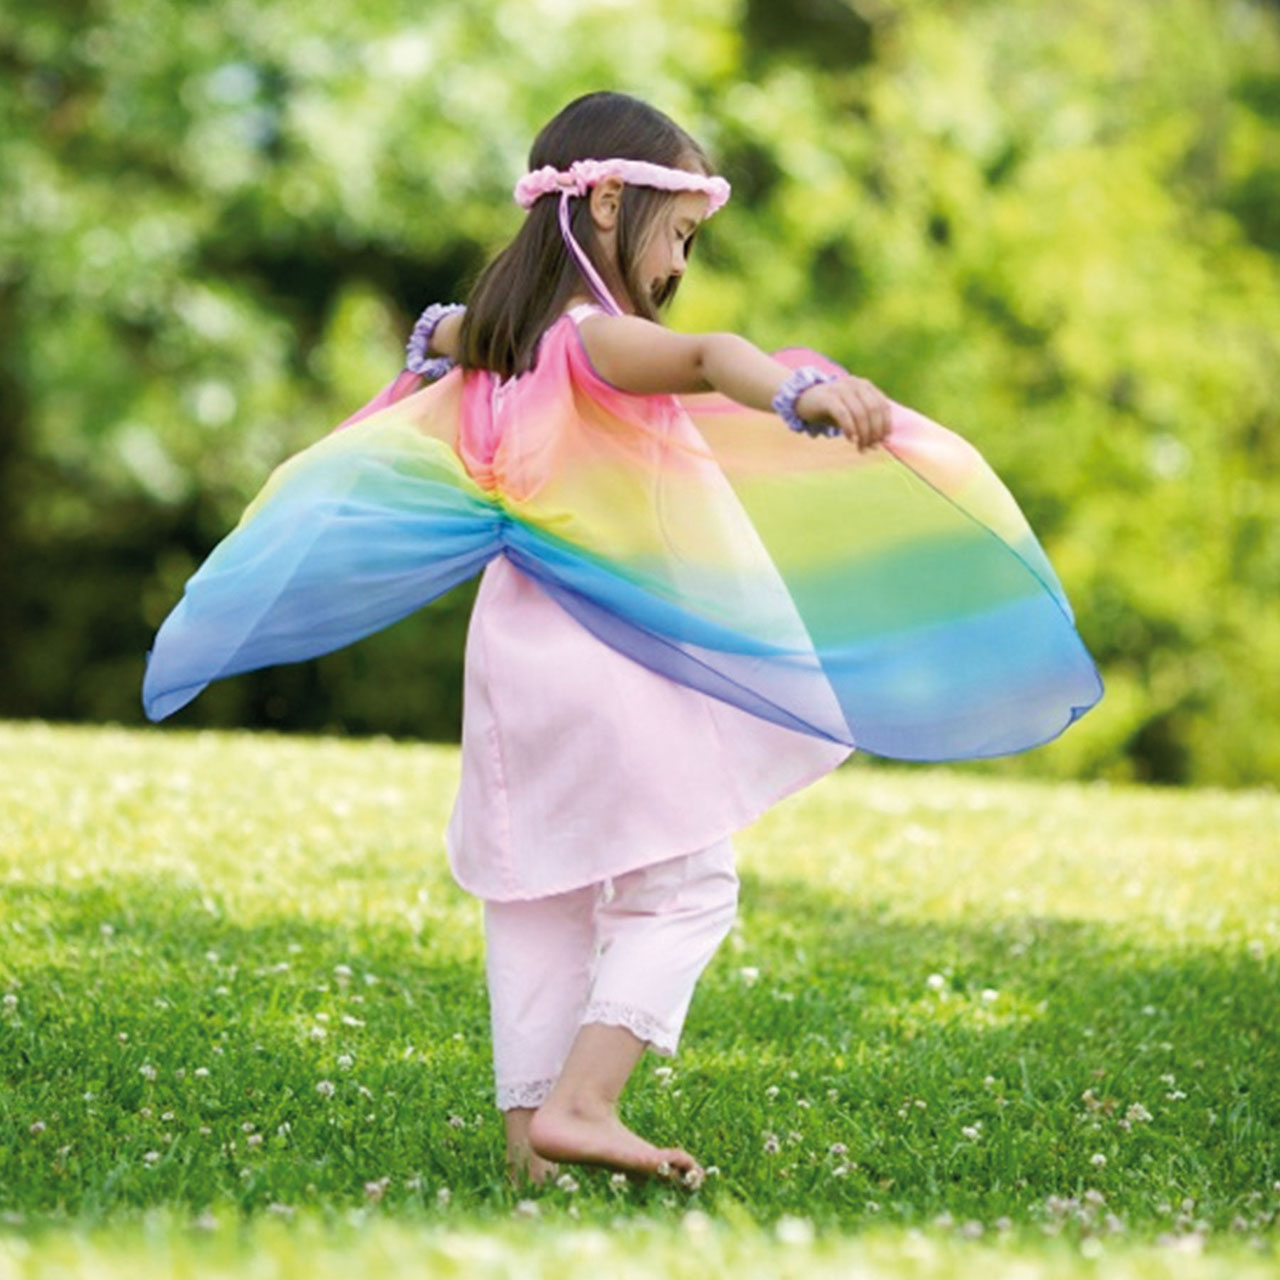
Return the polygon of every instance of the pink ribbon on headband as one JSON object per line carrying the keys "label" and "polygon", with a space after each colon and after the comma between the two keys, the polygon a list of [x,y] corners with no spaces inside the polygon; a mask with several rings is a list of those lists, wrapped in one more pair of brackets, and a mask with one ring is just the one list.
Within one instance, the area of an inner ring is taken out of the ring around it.
{"label": "pink ribbon on headband", "polygon": [[528,173],[515,185],[514,194],[517,203],[526,210],[542,195],[557,192],[573,196],[584,196],[589,188],[607,177],[619,177],[623,182],[671,191],[697,191],[709,196],[708,217],[724,205],[729,198],[730,186],[726,179],[637,160],[613,158],[604,160],[586,159],[573,162],[566,171],[548,165]]}
{"label": "pink ribbon on headband", "polygon": [[569,219],[569,198],[584,196],[591,186],[608,177],[619,177],[623,182],[670,191],[696,191],[708,195],[707,218],[724,205],[730,195],[730,184],[724,179],[637,160],[612,158],[602,160],[586,159],[573,162],[566,171],[549,165],[527,173],[516,184],[513,194],[517,203],[527,210],[541,196],[558,192],[560,196],[558,218],[562,238],[591,289],[605,310],[614,315],[624,314],[586,254],[572,234]]}

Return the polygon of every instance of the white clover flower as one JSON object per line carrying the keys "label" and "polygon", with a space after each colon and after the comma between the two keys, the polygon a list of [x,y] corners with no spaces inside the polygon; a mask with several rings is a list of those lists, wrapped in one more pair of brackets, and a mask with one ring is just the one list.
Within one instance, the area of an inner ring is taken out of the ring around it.
{"label": "white clover flower", "polygon": [[946,986],[946,979],[940,973],[933,973],[928,976],[926,980],[926,986],[933,991],[940,991]]}
{"label": "white clover flower", "polygon": [[465,1127],[465,1120],[460,1115],[450,1115],[447,1122],[450,1127],[456,1130]]}
{"label": "white clover flower", "polygon": [[318,1011],[313,1016],[316,1021],[322,1023],[327,1023],[330,1019],[330,1013],[323,1011]]}
{"label": "white clover flower", "polygon": [[695,1191],[701,1188],[705,1180],[706,1175],[703,1169],[695,1167],[686,1171],[682,1179],[683,1184],[689,1189]]}
{"label": "white clover flower", "polygon": [[11,1011],[15,1009],[19,1003],[19,999],[16,994],[9,992],[4,995],[3,1000],[3,1004],[6,1011]]}
{"label": "white clover flower", "polygon": [[348,1053],[344,1053],[339,1055],[336,1061],[340,1070],[346,1071],[350,1071],[354,1064],[354,1059],[352,1055]]}
{"label": "white clover flower", "polygon": [[327,1032],[325,1028],[317,1025],[310,1028],[308,1034],[309,1041],[317,1042],[324,1041],[327,1037]]}
{"label": "white clover flower", "polygon": [[105,922],[100,925],[100,934],[105,938],[110,938],[115,932],[114,926],[109,923]]}
{"label": "white clover flower", "polygon": [[847,1147],[845,1143],[838,1142],[833,1144],[829,1148],[829,1154],[839,1157],[847,1154]]}
{"label": "white clover flower", "polygon": [[776,1135],[771,1133],[764,1134],[764,1144],[763,1149],[766,1154],[777,1154],[780,1149],[780,1144]]}
{"label": "white clover flower", "polygon": [[263,1142],[263,1135],[254,1133],[247,1138],[247,1146],[252,1147],[260,1146]]}
{"label": "white clover flower", "polygon": [[1107,1157],[1102,1153],[1095,1153],[1090,1158],[1090,1163],[1094,1168],[1101,1169],[1105,1167],[1107,1163]]}
{"label": "white clover flower", "polygon": [[29,1130],[32,1135],[38,1135],[46,1131],[46,1126],[44,1122],[37,1120],[31,1124]]}
{"label": "white clover flower", "polygon": [[381,1200],[391,1181],[389,1177],[385,1176],[379,1179],[365,1182],[363,1188],[366,1197],[376,1203]]}
{"label": "white clover flower", "polygon": [[144,1106],[140,1108],[138,1113],[141,1118],[150,1119],[153,1113],[151,1107],[147,1106]]}
{"label": "white clover flower", "polygon": [[981,1135],[981,1126],[979,1124],[971,1126],[964,1126],[961,1131],[963,1136],[967,1139],[977,1141]]}
{"label": "white clover flower", "polygon": [[128,1032],[122,1031],[117,1033],[117,1040],[122,1044],[127,1042],[129,1038]]}
{"label": "white clover flower", "polygon": [[968,1220],[963,1225],[961,1229],[961,1235],[967,1239],[976,1239],[981,1237],[984,1233],[984,1228],[982,1222],[975,1220]]}
{"label": "white clover flower", "polygon": [[1140,1103],[1135,1102],[1128,1107],[1125,1114],[1125,1119],[1131,1123],[1140,1122],[1149,1122],[1153,1119],[1151,1113]]}
{"label": "white clover flower", "polygon": [[452,1198],[451,1190],[447,1186],[443,1186],[438,1189],[436,1196],[437,1201],[441,1206],[445,1206],[449,1204]]}
{"label": "white clover flower", "polygon": [[999,996],[999,992],[991,988],[986,988],[982,990],[980,998],[983,1003],[989,1004],[995,1002]]}
{"label": "white clover flower", "polygon": [[779,1087],[775,1085],[771,1085],[765,1089],[765,1097],[770,1100],[776,1099],[779,1093]]}
{"label": "white clover flower", "polygon": [[365,1021],[348,1014],[344,1014],[341,1020],[343,1025],[352,1028],[360,1028],[366,1025]]}
{"label": "white clover flower", "polygon": [[150,1150],[145,1153],[143,1157],[144,1163],[148,1166],[154,1166],[161,1158],[160,1153],[154,1150]]}
{"label": "white clover flower", "polygon": [[759,968],[752,966],[748,966],[739,969],[739,975],[744,984],[748,986],[754,985],[758,981],[760,974]]}
{"label": "white clover flower", "polygon": [[541,1212],[539,1204],[535,1201],[530,1199],[523,1199],[517,1203],[513,1212],[518,1217],[533,1219],[539,1217]]}
{"label": "white clover flower", "polygon": [[794,1247],[806,1247],[812,1244],[815,1236],[813,1224],[807,1219],[786,1215],[779,1219],[775,1231],[776,1236],[780,1243]]}
{"label": "white clover flower", "polygon": [[1177,1101],[1184,1100],[1187,1096],[1185,1092],[1181,1090],[1175,1089],[1165,1094],[1166,1099],[1170,1101]]}
{"label": "white clover flower", "polygon": [[294,1207],[288,1204],[280,1202],[271,1202],[267,1207],[267,1211],[272,1214],[287,1219],[291,1219],[294,1215],[295,1211]]}
{"label": "white clover flower", "polygon": [[150,1064],[145,1064],[139,1068],[139,1072],[147,1081],[155,1081],[157,1074],[156,1068]]}
{"label": "white clover flower", "polygon": [[570,1194],[577,1192],[579,1189],[579,1184],[570,1174],[566,1173],[557,1177],[555,1185],[560,1189]]}
{"label": "white clover flower", "polygon": [[208,1077],[210,1073],[208,1068],[204,1067],[200,1067],[195,1069],[193,1073],[194,1077],[203,1079]]}
{"label": "white clover flower", "polygon": [[697,1209],[692,1209],[683,1216],[681,1224],[684,1231],[691,1236],[700,1237],[707,1235],[711,1228],[711,1220],[707,1214]]}
{"label": "white clover flower", "polygon": [[342,980],[350,979],[353,975],[352,969],[347,964],[339,964],[334,967],[333,972],[336,977]]}
{"label": "white clover flower", "polygon": [[172,1121],[175,1117],[175,1113],[171,1111],[164,1111],[161,1116],[161,1120],[167,1122]]}
{"label": "white clover flower", "polygon": [[321,1096],[327,1098],[332,1097],[335,1091],[335,1086],[331,1081],[324,1079],[317,1083],[316,1090]]}
{"label": "white clover flower", "polygon": [[198,1133],[202,1136],[210,1136],[213,1130],[208,1126],[200,1126]]}
{"label": "white clover flower", "polygon": [[653,1073],[656,1079],[665,1084],[669,1082],[673,1075],[673,1069],[668,1066],[660,1066],[655,1069]]}

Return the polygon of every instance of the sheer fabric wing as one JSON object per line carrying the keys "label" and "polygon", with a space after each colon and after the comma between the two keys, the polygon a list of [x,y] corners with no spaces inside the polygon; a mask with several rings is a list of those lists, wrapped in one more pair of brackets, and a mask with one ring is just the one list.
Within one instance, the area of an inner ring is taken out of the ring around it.
{"label": "sheer fabric wing", "polygon": [[[653,669],[773,721],[878,754],[906,759],[941,760],[1005,754],[1038,745],[1059,734],[1102,696],[1099,673],[1078,635],[1062,588],[1015,502],[975,449],[947,429],[898,404],[889,448],[861,454],[844,439],[813,438],[786,431],[774,415],[750,411],[722,397],[635,397],[611,388],[594,373],[579,344],[564,350],[579,405],[552,469],[509,538],[508,553],[598,637]],[[784,353],[789,363],[830,363],[811,351]]]}
{"label": "sheer fabric wing", "polygon": [[[973,448],[923,416],[896,405],[890,446],[863,456],[845,441],[796,436],[775,418],[718,397],[635,396],[611,387],[592,370],[572,319],[564,318],[545,333],[535,370],[500,387],[488,373],[454,374],[418,392],[412,375],[402,375],[339,430],[281,466],[232,532],[201,567],[156,637],[143,690],[147,714],[157,720],[187,703],[212,679],[327,652],[397,621],[504,553],[598,638],[656,672],[790,729],[901,759],[950,759],[1023,750],[1054,737],[1101,696],[1101,686],[1054,573],[1013,500]],[[823,362],[814,352],[787,353],[789,362]]]}
{"label": "sheer fabric wing", "polygon": [[[143,689],[144,710],[151,720],[163,719],[191,701],[213,679],[324,654],[389,626],[476,573],[498,551],[500,515],[493,503],[468,477],[452,446],[458,415],[460,374],[396,402],[393,384],[342,427],[277,467],[238,523],[189,580],[181,600],[161,626],[148,657]],[[411,385],[397,380],[402,394]]]}

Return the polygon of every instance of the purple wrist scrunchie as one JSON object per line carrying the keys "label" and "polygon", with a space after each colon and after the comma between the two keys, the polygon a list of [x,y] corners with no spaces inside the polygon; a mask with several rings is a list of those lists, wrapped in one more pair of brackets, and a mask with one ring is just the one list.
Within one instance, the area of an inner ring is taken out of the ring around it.
{"label": "purple wrist scrunchie", "polygon": [[449,304],[433,303],[422,312],[414,327],[406,348],[406,368],[431,380],[438,379],[454,367],[455,361],[449,356],[428,356],[428,352],[431,339],[438,324],[446,316],[466,309],[462,304]]}
{"label": "purple wrist scrunchie", "polygon": [[773,398],[772,407],[777,414],[782,417],[791,430],[816,435],[836,436],[840,434],[840,428],[833,425],[824,427],[806,422],[796,412],[796,403],[803,392],[815,385],[837,380],[837,375],[827,373],[814,366],[800,366],[792,371]]}

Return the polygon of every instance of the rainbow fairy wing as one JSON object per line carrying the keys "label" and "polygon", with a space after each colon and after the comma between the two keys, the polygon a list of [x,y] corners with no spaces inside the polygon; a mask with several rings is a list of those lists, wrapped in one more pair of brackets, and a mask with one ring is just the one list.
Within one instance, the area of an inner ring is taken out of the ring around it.
{"label": "rainbow fairy wing", "polygon": [[[775,415],[751,411],[720,396],[635,397],[612,388],[595,374],[579,343],[566,340],[563,354],[580,399],[559,438],[556,463],[522,506],[506,552],[598,637],[656,671],[780,724],[897,759],[942,760],[1010,753],[1049,741],[1098,701],[1102,690],[1096,667],[1077,633],[1065,593],[1014,500],[972,445],[916,412],[895,404],[889,447],[861,454],[844,439],[813,438],[787,431]],[[831,364],[810,351],[786,352],[787,362]],[[518,442],[513,441],[509,470],[522,470]]]}
{"label": "rainbow fairy wing", "polygon": [[144,710],[151,720],[163,719],[191,701],[211,681],[267,666],[302,660],[335,650],[392,624],[474,575],[498,550],[499,511],[467,474],[453,446],[461,396],[461,375],[455,375],[398,401],[387,391],[341,427],[280,465],[246,509],[235,529],[218,544],[186,585],[183,596],[158,631],[148,657],[143,689]]}
{"label": "rainbow fairy wing", "polygon": [[[237,526],[201,567],[155,638],[143,689],[147,715],[157,720],[187,703],[212,679],[327,652],[394,623],[504,553],[596,637],[655,672],[784,727],[891,757],[939,761],[1023,750],[1056,736],[1102,696],[1097,671],[1075,628],[1066,596],[1014,500],[973,447],[937,424],[897,404],[889,445],[862,455],[847,442],[792,434],[777,418],[717,397],[636,396],[611,387],[592,370],[572,320],[565,317],[544,334],[535,370],[502,387],[487,373],[452,374],[422,391],[399,379],[343,427],[279,467]],[[813,352],[787,353],[790,363],[826,363]]]}

